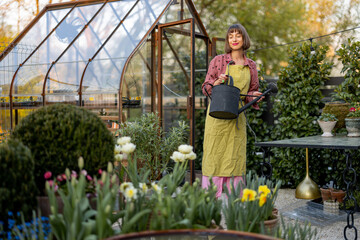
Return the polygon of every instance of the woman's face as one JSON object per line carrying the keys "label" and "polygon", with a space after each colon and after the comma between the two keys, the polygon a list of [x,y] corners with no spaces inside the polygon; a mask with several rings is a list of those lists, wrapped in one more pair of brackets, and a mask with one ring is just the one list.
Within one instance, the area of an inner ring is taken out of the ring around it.
{"label": "woman's face", "polygon": [[229,33],[228,37],[229,45],[232,50],[240,50],[243,46],[243,39],[242,34],[236,31],[236,32]]}

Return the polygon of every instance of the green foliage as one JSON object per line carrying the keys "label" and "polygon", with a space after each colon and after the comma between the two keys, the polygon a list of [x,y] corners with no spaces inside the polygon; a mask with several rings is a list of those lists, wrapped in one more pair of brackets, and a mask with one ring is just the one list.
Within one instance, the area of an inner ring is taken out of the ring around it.
{"label": "green foliage", "polygon": [[17,140],[8,140],[7,143],[0,145],[0,170],[2,174],[0,176],[0,220],[7,224],[8,212],[18,212],[22,211],[25,215],[26,218],[31,217],[31,213],[36,205],[36,187],[34,179],[34,160],[29,149]]}
{"label": "green foliage", "polygon": [[117,216],[112,213],[115,206],[115,202],[118,191],[116,175],[112,175],[112,166],[109,162],[108,172],[103,171],[100,180],[96,180],[96,209],[92,209],[88,198],[85,191],[86,187],[86,178],[84,174],[80,174],[79,180],[73,178],[69,181],[70,173],[69,169],[66,170],[68,178],[66,184],[67,190],[66,194],[61,188],[58,192],[64,204],[64,208],[63,213],[59,213],[56,197],[56,190],[47,184],[47,192],[49,197],[51,209],[50,222],[53,234],[58,239],[62,239],[66,240],[75,239],[103,239],[112,236],[117,232],[111,227],[117,221]]}
{"label": "green foliage", "polygon": [[347,44],[342,44],[342,47],[338,50],[336,52],[339,57],[339,60],[342,62],[343,66],[341,73],[345,73],[344,80],[341,84],[336,87],[334,91],[336,93],[332,96],[337,100],[343,100],[348,103],[355,103],[360,102],[360,90],[359,86],[360,82],[360,60],[359,62],[360,56],[360,41],[354,41],[353,38],[349,38]]}
{"label": "green foliage", "polygon": [[[247,120],[251,128],[247,127],[247,168],[255,171],[256,172],[260,172],[259,166],[259,162],[263,161],[262,155],[257,155],[256,152],[262,151],[257,147],[255,147],[254,142],[269,141],[274,140],[272,139],[273,125],[268,124],[266,121],[267,103],[267,99],[270,98],[270,103],[273,99],[271,96],[267,95],[263,102],[258,103],[260,109],[256,110],[252,108],[247,109],[246,112]],[[265,75],[263,66],[260,66],[260,70],[258,74],[259,76],[259,91],[264,92],[268,85],[264,78],[264,74]]]}
{"label": "green foliage", "polygon": [[311,227],[310,223],[306,223],[303,225],[298,223],[297,219],[294,223],[285,223],[284,219],[281,215],[281,225],[277,230],[275,237],[288,240],[313,240],[318,239],[317,236],[317,229],[311,229]]}
{"label": "green foliage", "polygon": [[338,120],[334,114],[326,113],[322,113],[318,119],[320,121],[326,121],[324,122],[332,121],[336,121]]}
{"label": "green foliage", "polygon": [[29,147],[35,159],[35,178],[36,184],[40,191],[44,191],[44,185],[45,181],[43,174],[47,171],[51,171],[55,176],[63,172],[64,168],[76,169],[78,159],[81,155],[85,160],[85,167],[89,174],[95,174],[97,170],[106,167],[108,161],[113,161],[114,143],[114,137],[107,129],[104,123],[93,113],[86,109],[71,105],[59,104],[55,104],[40,109],[32,113],[23,119],[16,127],[11,137],[13,139],[18,139]]}
{"label": "green foliage", "polygon": [[[289,53],[289,65],[280,71],[280,78],[278,82],[278,87],[279,91],[276,96],[273,110],[277,119],[274,130],[274,139],[288,139],[315,135],[320,133],[320,129],[316,121],[319,116],[322,96],[320,89],[324,84],[327,79],[331,69],[332,64],[325,62],[326,53],[329,47],[321,47],[313,44],[316,53],[311,55],[310,44],[304,42],[301,46],[290,48]],[[305,162],[304,149],[296,149],[280,148],[274,150],[275,156],[272,160],[273,167],[274,172],[273,177],[276,179],[281,179],[286,185],[295,186],[301,181],[304,176],[305,170]],[[318,170],[311,172],[312,179],[324,181],[325,177],[319,174],[323,174],[317,169],[326,169],[330,159],[322,158],[322,161],[311,161],[311,167]]]}
{"label": "green foliage", "polygon": [[154,113],[144,114],[133,122],[122,123],[119,130],[117,132],[120,137],[125,136],[131,137],[131,141],[136,145],[136,153],[138,161],[138,168],[143,169],[150,170],[150,180],[158,179],[167,166],[172,152],[181,144],[185,142],[188,135],[188,125],[184,122],[179,122],[177,127],[173,127],[165,134],[159,124],[160,122],[158,115]]}
{"label": "green foliage", "polygon": [[[195,3],[200,12],[203,21],[210,36],[225,38],[226,31],[231,24],[240,23],[245,27],[251,39],[252,46],[251,49],[264,48],[279,44],[279,42],[283,43],[295,41],[303,38],[303,36],[307,29],[302,23],[306,16],[305,11],[306,7],[304,2],[292,0],[288,1],[287,0],[269,1],[264,0],[258,1],[239,1],[221,0],[223,1],[196,0]],[[279,61],[286,61],[286,48],[279,47],[260,51],[255,53],[262,62],[266,70],[272,69],[272,74],[280,69]],[[225,49],[218,49],[218,54],[222,53]]]}

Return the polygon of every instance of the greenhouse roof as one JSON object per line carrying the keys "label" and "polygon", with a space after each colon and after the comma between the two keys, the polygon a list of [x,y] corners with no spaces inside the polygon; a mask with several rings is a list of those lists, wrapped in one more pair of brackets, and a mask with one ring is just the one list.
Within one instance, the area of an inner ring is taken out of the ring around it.
{"label": "greenhouse roof", "polygon": [[99,92],[119,92],[121,81],[128,62],[136,51],[147,39],[152,30],[160,23],[178,21],[181,14],[181,19],[193,18],[195,22],[195,35],[209,38],[192,2],[187,0],[179,2],[173,0],[84,0],[80,1],[53,4],[47,5],[14,41],[0,55],[0,76],[1,96],[30,96],[43,96],[51,94],[79,94]]}

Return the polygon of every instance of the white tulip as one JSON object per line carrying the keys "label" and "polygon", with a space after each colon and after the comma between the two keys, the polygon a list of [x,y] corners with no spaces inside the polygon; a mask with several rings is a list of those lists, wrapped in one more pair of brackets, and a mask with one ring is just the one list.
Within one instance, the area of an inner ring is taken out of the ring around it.
{"label": "white tulip", "polygon": [[197,159],[196,158],[196,154],[192,151],[192,152],[184,156],[186,156],[186,159],[193,160]]}
{"label": "white tulip", "polygon": [[124,159],[124,155],[122,154],[116,154],[115,157],[115,161],[118,161],[119,162],[123,160]]}
{"label": "white tulip", "polygon": [[124,145],[131,142],[131,137],[125,137],[127,136],[119,138],[118,137],[117,144],[122,145]]}
{"label": "white tulip", "polygon": [[193,150],[193,146],[189,145],[182,144],[184,145],[180,145],[178,148],[178,151],[184,154],[188,154],[192,152]]}
{"label": "white tulip", "polygon": [[184,154],[180,152],[177,151],[173,152],[173,154],[170,158],[174,160],[176,162],[184,162],[186,158],[185,159],[185,154]]}
{"label": "white tulip", "polygon": [[122,152],[128,154],[129,154],[135,151],[136,145],[135,145],[132,143],[127,143],[123,145],[122,148]]}

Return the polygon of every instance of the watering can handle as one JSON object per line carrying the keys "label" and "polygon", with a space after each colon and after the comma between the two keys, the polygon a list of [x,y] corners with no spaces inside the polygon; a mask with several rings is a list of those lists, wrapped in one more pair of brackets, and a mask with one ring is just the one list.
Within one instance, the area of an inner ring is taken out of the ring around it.
{"label": "watering can handle", "polygon": [[227,81],[227,85],[234,86],[233,81],[233,77],[230,75],[228,75],[229,80]]}
{"label": "watering can handle", "polygon": [[212,100],[211,97],[208,92],[206,88],[206,85],[211,85],[209,86],[213,87],[213,85],[209,83],[205,83],[204,88],[205,91],[207,95],[210,99],[211,100]]}

